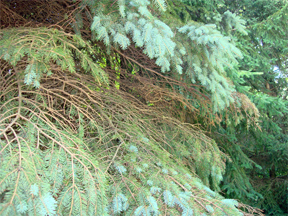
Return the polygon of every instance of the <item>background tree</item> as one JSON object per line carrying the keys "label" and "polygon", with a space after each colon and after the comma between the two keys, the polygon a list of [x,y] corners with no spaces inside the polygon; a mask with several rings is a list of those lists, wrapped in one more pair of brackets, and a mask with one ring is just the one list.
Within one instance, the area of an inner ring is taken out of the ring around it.
{"label": "background tree", "polygon": [[[262,130],[255,130],[252,128],[245,130],[246,125],[245,121],[241,124],[235,127],[228,126],[224,134],[229,134],[231,142],[240,146],[247,159],[243,160],[244,157],[236,159],[237,164],[231,165],[231,169],[240,171],[245,168],[247,176],[236,174],[238,172],[226,172],[226,181],[223,182],[223,187],[234,197],[238,197],[243,200],[248,199],[246,202],[253,203],[257,206],[265,209],[267,214],[283,215],[288,212],[287,205],[287,170],[288,159],[287,128],[287,110],[286,91],[287,81],[286,77],[287,71],[286,67],[287,51],[286,47],[287,41],[287,23],[284,21],[287,17],[287,6],[285,1],[245,1],[237,2],[227,1],[226,7],[232,12],[237,13],[247,21],[247,30],[249,34],[243,37],[235,35],[238,39],[238,46],[241,50],[244,56],[243,60],[240,64],[239,69],[253,73],[263,72],[263,75],[255,77],[246,76],[243,83],[238,87],[238,91],[243,92],[243,84],[250,87],[246,94],[251,99],[258,109],[260,113],[259,125]],[[241,176],[238,181],[244,183],[242,189],[234,184],[225,184],[233,179],[237,179],[236,175]],[[252,195],[255,191],[260,195]],[[248,178],[252,185],[248,185]],[[236,147],[234,151],[239,152]],[[251,160],[252,163],[247,162]]]}

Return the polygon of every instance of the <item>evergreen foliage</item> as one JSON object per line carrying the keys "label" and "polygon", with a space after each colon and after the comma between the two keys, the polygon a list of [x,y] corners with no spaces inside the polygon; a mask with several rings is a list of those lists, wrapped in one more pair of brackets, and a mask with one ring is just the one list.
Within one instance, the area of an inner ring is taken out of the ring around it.
{"label": "evergreen foliage", "polygon": [[0,215],[220,215],[263,215],[259,207],[269,214],[279,215],[287,213],[287,202],[288,168],[286,71],[287,47],[287,3],[283,0],[236,1],[216,0],[152,0],[120,0],[116,1],[68,0],[52,1],[50,5],[43,1],[8,0],[0,3],[1,22],[0,47]]}
{"label": "evergreen foliage", "polygon": [[[114,215],[125,212],[137,215],[158,215],[165,211],[168,214],[192,215],[207,212],[205,205],[212,204],[216,212],[237,215],[241,215],[240,211],[232,205],[227,205],[224,198],[213,192],[206,186],[210,179],[216,187],[221,179],[224,171],[223,159],[227,156],[220,152],[215,142],[207,137],[201,132],[174,120],[165,119],[165,113],[152,113],[148,110],[141,114],[136,111],[141,107],[141,103],[133,101],[139,105],[134,106],[112,89],[100,90],[100,85],[92,79],[90,75],[69,74],[67,68],[63,68],[61,60],[46,62],[53,76],[42,74],[41,85],[36,89],[27,84],[25,71],[32,61],[26,56],[11,59],[4,56],[12,51],[6,48],[6,44],[19,44],[13,36],[28,30],[19,29],[4,31],[3,56],[1,74],[3,89],[1,93],[1,197],[1,214],[6,215],[28,214],[33,215],[80,215]],[[197,172],[202,176],[204,183],[194,174],[196,170],[190,170],[181,165],[185,159],[192,169],[197,167]],[[47,47],[38,46],[37,51],[45,58]],[[52,32],[44,28],[36,30],[40,36]],[[64,53],[65,45],[59,48],[59,53]],[[70,38],[64,38],[63,44],[69,43]],[[119,108],[131,104],[131,108]],[[155,122],[156,116],[164,116]],[[75,62],[79,65],[84,57]],[[33,44],[37,43],[37,35],[35,41],[29,41]],[[24,41],[22,37],[18,37],[19,42]],[[115,110],[112,116],[108,110]],[[65,35],[64,32],[57,31],[58,34]],[[18,54],[20,48],[15,46]],[[51,44],[57,44],[52,39]],[[100,67],[94,64],[94,68]]]}
{"label": "evergreen foliage", "polygon": [[[205,205],[213,204],[214,212],[241,215],[240,211],[232,205],[227,205],[224,198],[208,188],[210,178],[216,188],[224,173],[224,154],[220,152],[215,142],[207,137],[201,132],[179,122],[161,117],[155,123],[153,119],[166,113],[152,113],[144,107],[141,115],[136,111],[144,105],[136,101],[134,106],[113,89],[96,90],[101,87],[88,75],[70,74],[64,71],[61,62],[48,62],[53,76],[42,75],[41,85],[36,89],[26,83],[25,65],[30,65],[30,59],[24,56],[12,65],[7,59],[2,59],[1,76],[3,83],[3,90],[1,94],[1,150],[1,214],[6,215],[28,214],[33,215],[80,215],[114,215],[126,212],[138,215],[158,215],[165,211],[168,214],[192,215],[207,212]],[[193,166],[202,175],[203,183],[194,173]],[[47,34],[48,30],[37,28],[38,35]],[[185,168],[182,164],[185,159],[192,169]],[[17,30],[8,31],[4,35],[16,34]],[[37,50],[45,56],[46,52],[42,52],[40,45]],[[130,103],[130,108],[121,108]],[[7,38],[5,44],[12,44]],[[69,42],[68,37],[62,42]],[[11,50],[7,49],[3,56]],[[19,42],[24,39],[19,36]],[[79,64],[81,58],[74,64]],[[114,110],[112,116],[109,110]],[[12,36],[10,40],[15,40]]]}
{"label": "evergreen foliage", "polygon": [[[56,29],[26,29],[16,30],[12,29],[3,32],[1,36],[0,47],[1,47],[0,54],[5,61],[9,62],[12,66],[16,66],[21,58],[26,57],[27,66],[24,70],[25,75],[24,82],[28,85],[33,84],[34,87],[39,88],[40,86],[40,80],[43,74],[52,75],[51,68],[49,64],[52,61],[61,67],[62,70],[67,70],[72,73],[76,73],[76,67],[74,59],[75,57],[80,60],[78,63],[84,70],[93,74],[97,81],[107,83],[107,76],[98,65],[94,63],[87,53],[93,53],[92,47],[80,37],[78,35],[64,34]],[[86,53],[80,52],[82,48],[87,48]]]}
{"label": "evergreen foliage", "polygon": [[[90,29],[95,32],[97,40],[101,40],[108,46],[114,45],[126,49],[131,43],[129,37],[131,37],[136,47],[143,47],[143,52],[150,58],[156,60],[156,64],[161,67],[161,72],[172,70],[180,75],[185,72],[185,75],[194,83],[198,81],[212,94],[211,99],[213,103],[214,111],[222,110],[235,101],[231,95],[235,88],[228,82],[225,70],[226,67],[233,67],[237,62],[236,58],[243,58],[240,51],[231,41],[231,37],[222,35],[216,28],[216,25],[199,23],[194,22],[183,24],[179,23],[179,26],[170,26],[163,22],[150,12],[148,8],[151,2],[147,1],[138,1],[134,0],[126,3],[123,1],[119,2],[120,18],[118,14],[104,15],[105,10],[97,11]],[[228,11],[223,14],[223,24],[228,27],[234,25],[238,31],[247,34],[243,27],[244,21],[234,14]],[[166,6],[163,1],[155,1],[156,8],[162,12],[166,10]],[[124,7],[127,11],[125,14],[121,12]],[[168,16],[174,21],[175,17]],[[191,40],[187,41],[186,37]]]}

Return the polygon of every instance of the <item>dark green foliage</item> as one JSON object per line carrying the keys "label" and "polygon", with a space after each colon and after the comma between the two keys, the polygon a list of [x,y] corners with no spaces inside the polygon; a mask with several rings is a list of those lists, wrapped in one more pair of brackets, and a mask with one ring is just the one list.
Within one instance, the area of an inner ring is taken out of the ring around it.
{"label": "dark green foliage", "polygon": [[[244,56],[243,60],[240,64],[240,69],[247,71],[252,75],[262,71],[262,76],[244,76],[242,81],[237,86],[238,91],[245,92],[258,109],[260,113],[259,125],[261,130],[249,127],[247,131],[247,122],[245,121],[238,125],[224,125],[219,131],[227,136],[226,141],[223,141],[223,147],[227,149],[234,163],[227,166],[228,170],[225,176],[222,188],[226,190],[230,197],[237,197],[246,202],[259,207],[265,209],[267,214],[276,215],[281,215],[288,212],[287,205],[287,187],[288,159],[287,112],[286,87],[287,89],[286,72],[287,50],[286,46],[287,42],[287,23],[284,21],[287,17],[287,4],[283,1],[270,1],[264,0],[260,1],[243,1],[238,4],[228,0],[226,7],[233,12],[239,13],[241,17],[247,21],[248,35],[243,37],[234,32],[233,35],[239,39],[237,43]],[[230,151],[227,147],[227,140],[229,145]],[[245,86],[249,86],[249,91]]]}

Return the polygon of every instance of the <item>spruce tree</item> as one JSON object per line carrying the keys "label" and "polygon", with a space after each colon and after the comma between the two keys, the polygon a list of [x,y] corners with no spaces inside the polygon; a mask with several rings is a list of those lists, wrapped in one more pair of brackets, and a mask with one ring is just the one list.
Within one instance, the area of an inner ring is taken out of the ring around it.
{"label": "spruce tree", "polygon": [[[123,0],[114,1],[70,0],[53,1],[48,4],[43,1],[1,1],[0,66],[0,215],[219,215],[263,215],[257,207],[265,209],[267,213],[282,213],[287,210],[284,205],[287,194],[280,192],[287,181],[287,148],[285,130],[286,100],[284,92],[285,79],[276,75],[271,68],[276,67],[285,75],[285,50],[281,50],[286,40],[285,23],[278,18],[286,15],[286,7],[283,2],[259,1],[254,4],[245,1],[241,4],[230,1],[190,0],[175,1]],[[266,2],[271,6],[262,16],[255,16],[250,10],[260,10]],[[270,182],[273,181],[273,191],[268,191]],[[270,161],[262,163],[268,156]]]}

